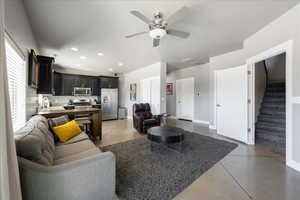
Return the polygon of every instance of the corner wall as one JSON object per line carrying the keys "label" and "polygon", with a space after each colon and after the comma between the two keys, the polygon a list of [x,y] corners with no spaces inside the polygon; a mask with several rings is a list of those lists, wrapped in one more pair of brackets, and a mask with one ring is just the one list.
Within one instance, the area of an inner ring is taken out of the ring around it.
{"label": "corner wall", "polygon": [[[147,66],[120,76],[119,81],[119,88],[120,92],[119,93],[120,99],[119,97],[120,106],[125,107],[128,109],[127,116],[130,120],[132,117],[132,108],[133,104],[142,102],[141,101],[141,80],[152,77],[160,77],[161,84],[160,99],[161,99],[160,104],[160,113],[165,112],[166,107],[166,103],[165,99],[166,95],[165,91],[166,69],[166,63],[161,62],[157,62],[157,63]],[[137,96],[136,101],[131,101],[130,98],[130,84],[134,83],[138,84],[137,85]]]}
{"label": "corner wall", "polygon": [[[292,153],[287,158],[291,160],[288,162],[291,167],[300,171],[300,128],[299,123],[300,109],[298,109],[300,105],[300,81],[299,77],[300,71],[300,27],[300,4],[299,4],[291,9],[283,15],[248,38],[244,42],[244,48],[238,53],[230,53],[225,55],[226,59],[222,59],[223,55],[214,57],[210,60],[212,69],[213,70],[221,66],[225,68],[234,67],[245,63],[246,59],[250,58],[276,46],[284,43],[290,40],[293,41],[293,47],[292,76],[286,81],[291,81],[292,87],[292,96],[287,98],[291,100],[292,108],[292,133],[291,137],[292,145]],[[214,106],[213,104],[209,107],[212,110],[210,119],[213,125],[214,123]],[[211,100],[214,100],[214,87],[212,84],[211,96],[212,96]],[[210,82],[214,83],[213,78]]]}
{"label": "corner wall", "polygon": [[173,83],[173,95],[167,95],[167,113],[173,116],[176,116],[176,80],[193,77],[195,81],[195,95],[194,99],[195,105],[194,114],[196,122],[209,123],[209,88],[210,90],[209,81],[209,77],[210,63],[205,64],[179,70],[174,71],[168,74],[167,75],[167,83]]}

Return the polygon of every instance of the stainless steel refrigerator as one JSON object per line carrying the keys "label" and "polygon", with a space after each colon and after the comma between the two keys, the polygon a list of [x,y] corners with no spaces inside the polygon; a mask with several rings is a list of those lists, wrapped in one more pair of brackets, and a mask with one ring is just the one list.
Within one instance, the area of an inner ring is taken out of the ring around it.
{"label": "stainless steel refrigerator", "polygon": [[101,100],[102,116],[102,120],[110,120],[117,119],[118,117],[118,89],[106,89],[102,88],[101,91]]}

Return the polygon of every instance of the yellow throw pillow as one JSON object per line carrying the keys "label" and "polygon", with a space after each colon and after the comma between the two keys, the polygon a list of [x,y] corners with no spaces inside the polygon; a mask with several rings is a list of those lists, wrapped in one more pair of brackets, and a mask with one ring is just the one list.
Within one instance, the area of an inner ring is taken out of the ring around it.
{"label": "yellow throw pillow", "polygon": [[72,138],[73,137],[81,133],[81,130],[79,126],[75,120],[73,120],[71,121],[66,123],[62,125],[54,127],[53,128],[54,133],[56,134],[61,142],[65,142]]}

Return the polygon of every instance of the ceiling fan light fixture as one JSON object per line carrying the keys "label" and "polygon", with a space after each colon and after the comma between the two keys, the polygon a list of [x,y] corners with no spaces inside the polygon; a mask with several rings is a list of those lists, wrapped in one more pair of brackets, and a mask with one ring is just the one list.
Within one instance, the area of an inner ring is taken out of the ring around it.
{"label": "ceiling fan light fixture", "polygon": [[151,30],[150,29],[149,34],[152,39],[160,39],[166,35],[167,33],[165,29],[157,28]]}

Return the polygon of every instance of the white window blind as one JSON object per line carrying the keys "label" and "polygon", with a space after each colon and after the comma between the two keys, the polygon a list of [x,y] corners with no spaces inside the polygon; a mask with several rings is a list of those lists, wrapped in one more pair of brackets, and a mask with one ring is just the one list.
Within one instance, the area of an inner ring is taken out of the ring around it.
{"label": "white window blind", "polygon": [[5,40],[6,59],[7,63],[8,84],[9,88],[9,92],[11,108],[12,120],[14,132],[21,128],[25,124],[26,118],[26,107],[25,109],[26,103],[26,76],[25,61],[22,57],[8,40]]}

